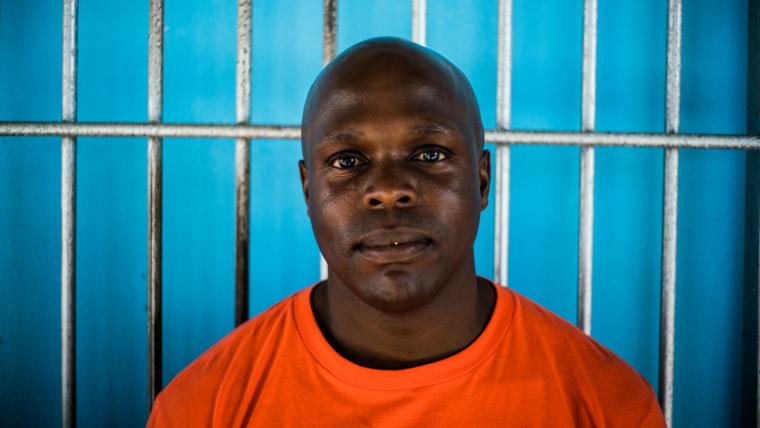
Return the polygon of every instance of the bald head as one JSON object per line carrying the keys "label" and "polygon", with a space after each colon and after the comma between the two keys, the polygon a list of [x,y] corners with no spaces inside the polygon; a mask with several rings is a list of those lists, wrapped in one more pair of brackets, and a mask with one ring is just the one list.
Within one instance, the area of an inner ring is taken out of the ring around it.
{"label": "bald head", "polygon": [[[403,39],[395,38],[375,38],[357,44],[343,52],[324,68],[310,89],[304,108],[302,120],[302,149],[305,160],[309,159],[317,128],[321,127],[328,121],[333,123],[350,118],[353,110],[368,96],[375,99],[393,91],[406,91],[410,96],[387,101],[387,109],[411,110],[420,115],[435,115],[437,110],[446,111],[459,119],[459,130],[476,153],[482,152],[484,137],[482,123],[479,110],[472,87],[462,72],[442,56],[431,50]],[[436,100],[432,109],[429,102],[416,102],[424,98]]]}
{"label": "bald head", "polygon": [[303,193],[315,237],[329,268],[327,289],[339,294],[350,290],[349,304],[367,305],[383,312],[409,311],[427,305],[450,283],[461,284],[474,283],[474,257],[473,248],[481,213],[487,206],[490,180],[490,153],[483,149],[483,131],[478,108],[471,86],[462,73],[448,61],[431,50],[401,39],[382,38],[365,41],[350,48],[326,66],[311,88],[305,105],[302,124],[302,146],[304,159],[298,163]]}

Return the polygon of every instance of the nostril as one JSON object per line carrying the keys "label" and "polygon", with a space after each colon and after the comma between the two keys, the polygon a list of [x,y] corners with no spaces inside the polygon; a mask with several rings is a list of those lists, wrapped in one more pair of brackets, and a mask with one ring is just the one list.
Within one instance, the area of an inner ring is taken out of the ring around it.
{"label": "nostril", "polygon": [[413,193],[397,191],[390,191],[380,192],[376,191],[364,196],[363,201],[365,207],[375,209],[397,207],[409,207],[415,205],[416,201],[416,197]]}

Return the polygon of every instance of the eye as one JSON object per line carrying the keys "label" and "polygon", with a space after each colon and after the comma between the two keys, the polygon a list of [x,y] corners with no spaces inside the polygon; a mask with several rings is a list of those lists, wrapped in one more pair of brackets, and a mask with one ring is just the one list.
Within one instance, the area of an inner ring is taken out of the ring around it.
{"label": "eye", "polygon": [[350,169],[362,165],[366,162],[358,156],[351,154],[342,154],[330,160],[330,166],[337,169]]}
{"label": "eye", "polygon": [[447,154],[444,153],[443,150],[435,148],[427,148],[422,150],[414,155],[412,159],[425,162],[439,162],[447,158]]}

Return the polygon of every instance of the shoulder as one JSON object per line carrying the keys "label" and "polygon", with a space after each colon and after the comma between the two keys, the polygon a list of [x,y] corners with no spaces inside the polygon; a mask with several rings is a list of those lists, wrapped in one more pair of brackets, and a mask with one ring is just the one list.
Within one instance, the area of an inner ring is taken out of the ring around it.
{"label": "shoulder", "polygon": [[148,426],[210,426],[216,398],[222,391],[233,390],[241,386],[236,384],[247,378],[246,374],[251,374],[262,361],[268,359],[266,355],[276,351],[287,330],[292,327],[292,301],[297,294],[307,292],[309,289],[304,289],[278,303],[235,329],[216,343],[180,372],[159,395],[154,405]]}
{"label": "shoulder", "polygon": [[611,351],[573,325],[534,302],[509,289],[515,303],[515,311],[511,332],[512,340],[524,346],[535,364],[539,362],[559,386],[562,396],[568,406],[586,415],[592,424],[616,422],[611,425],[634,426],[659,426],[662,419],[653,389],[639,373]]}

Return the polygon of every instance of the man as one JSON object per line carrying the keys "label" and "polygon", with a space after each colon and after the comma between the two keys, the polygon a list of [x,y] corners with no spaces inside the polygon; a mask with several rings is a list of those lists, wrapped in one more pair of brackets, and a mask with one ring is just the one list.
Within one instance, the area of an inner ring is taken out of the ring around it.
{"label": "man", "polygon": [[318,244],[330,268],[327,280],[292,295],[231,333],[178,375],[157,400],[150,419],[150,426],[328,426],[385,427],[600,426],[661,427],[665,424],[651,388],[631,367],[573,326],[512,291],[475,276],[473,248],[481,211],[486,208],[490,182],[490,153],[483,150],[484,134],[477,104],[470,84],[457,68],[433,51],[400,39],[367,40],[347,50],[325,68],[311,88],[303,113],[300,172],[307,208]]}

